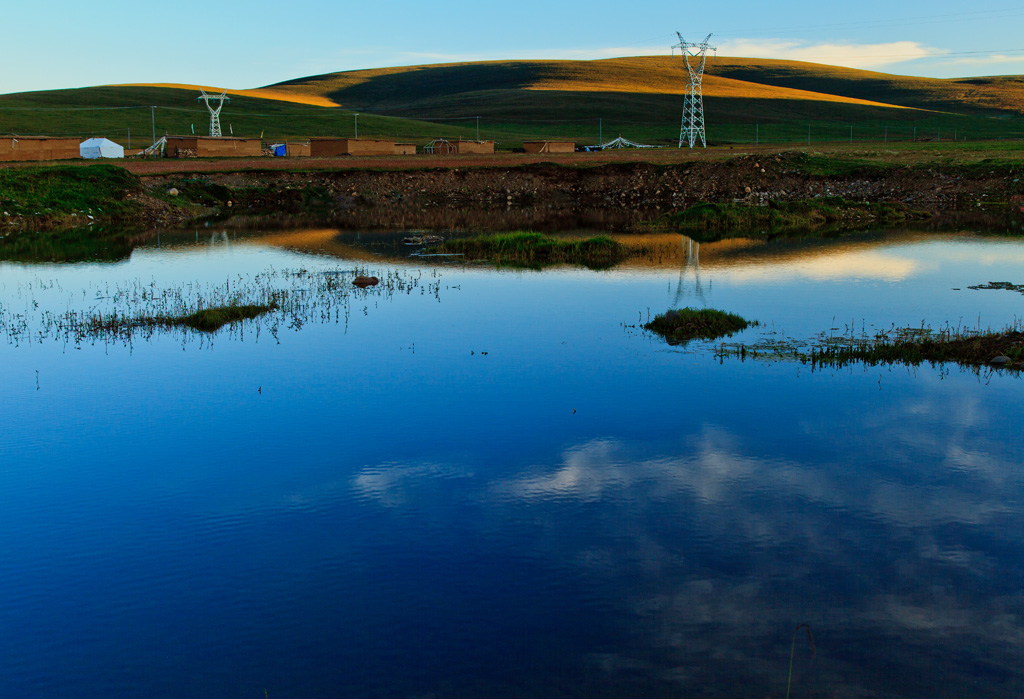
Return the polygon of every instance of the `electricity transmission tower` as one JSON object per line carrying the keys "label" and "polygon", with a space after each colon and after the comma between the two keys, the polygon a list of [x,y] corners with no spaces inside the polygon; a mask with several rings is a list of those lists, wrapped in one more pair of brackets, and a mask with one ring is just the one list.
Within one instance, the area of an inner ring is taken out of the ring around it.
{"label": "electricity transmission tower", "polygon": [[[226,95],[226,90],[220,95],[207,95],[201,88],[201,96],[197,98],[197,101],[203,101],[205,104],[210,114],[210,137],[222,137],[220,121],[220,114],[225,102],[231,100]],[[210,99],[216,100],[220,100],[219,105],[215,108],[210,105]]]}
{"label": "electricity transmission tower", "polygon": [[710,34],[700,43],[686,42],[678,31],[679,43],[671,48],[679,48],[688,70],[689,80],[685,93],[681,128],[678,147],[682,148],[685,141],[692,149],[698,136],[702,146],[706,148],[705,123],[702,96],[702,81],[708,49],[716,53],[716,48],[709,46],[708,42],[712,35]]}

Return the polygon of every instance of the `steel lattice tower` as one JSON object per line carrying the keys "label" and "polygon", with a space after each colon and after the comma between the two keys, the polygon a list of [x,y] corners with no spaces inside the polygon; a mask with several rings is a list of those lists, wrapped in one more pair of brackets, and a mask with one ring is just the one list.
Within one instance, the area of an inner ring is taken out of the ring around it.
{"label": "steel lattice tower", "polygon": [[702,146],[706,148],[706,140],[704,114],[702,96],[702,80],[704,72],[707,50],[717,52],[716,48],[709,46],[708,42],[712,35],[710,34],[700,43],[686,42],[678,31],[679,43],[671,48],[679,48],[688,70],[689,80],[685,93],[681,128],[678,147],[682,148],[685,141],[692,149],[698,137]]}
{"label": "steel lattice tower", "polygon": [[[212,95],[207,95],[201,88],[201,96],[197,98],[197,101],[203,101],[205,104],[210,114],[210,137],[222,137],[220,121],[220,114],[225,102],[231,100],[226,95],[226,89],[220,96]],[[211,99],[220,101],[219,105],[215,108],[211,107],[210,102]]]}

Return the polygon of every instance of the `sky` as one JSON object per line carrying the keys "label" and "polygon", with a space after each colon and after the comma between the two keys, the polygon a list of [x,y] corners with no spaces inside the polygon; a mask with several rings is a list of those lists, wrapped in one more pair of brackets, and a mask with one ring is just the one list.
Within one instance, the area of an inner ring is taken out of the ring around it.
{"label": "sky", "polygon": [[124,83],[191,83],[236,89],[257,87],[298,77],[353,69],[463,61],[514,59],[589,59],[639,55],[669,55],[678,30],[687,41],[700,41],[710,32],[719,55],[795,59],[908,75],[936,77],[1024,74],[1024,5],[1004,0],[966,4],[952,1],[771,2],[748,0],[687,4],[657,0],[623,4],[604,1],[551,3],[534,0],[496,4],[443,0],[432,3],[397,0],[352,3],[322,0],[204,2],[183,0],[170,4],[97,0],[87,5],[66,0],[44,1],[11,6],[3,15],[7,30],[0,44],[0,93]]}

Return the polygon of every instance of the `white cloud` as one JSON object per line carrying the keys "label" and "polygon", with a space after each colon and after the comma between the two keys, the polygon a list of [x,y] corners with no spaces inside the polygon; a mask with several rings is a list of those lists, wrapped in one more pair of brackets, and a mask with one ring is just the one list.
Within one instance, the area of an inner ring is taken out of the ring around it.
{"label": "white cloud", "polygon": [[[915,62],[914,74],[940,76],[959,66],[1007,66],[1007,72],[1012,72],[1013,66],[1024,63],[1024,55],[998,53],[972,56],[957,56],[951,51],[913,41],[899,41],[884,43],[829,42],[813,43],[801,40],[780,38],[770,39],[740,38],[717,41],[713,37],[712,44],[717,44],[717,54],[721,56],[793,60],[863,69],[881,70],[887,67]],[[338,50],[291,68],[293,72],[315,73],[397,66],[443,63],[520,60],[592,60],[636,56],[670,56],[673,42],[668,39],[662,45],[624,45],[608,47],[529,49],[496,49],[487,51],[461,52],[405,51],[383,46]]]}
{"label": "white cloud", "polygon": [[[811,43],[785,39],[741,39],[718,43],[718,55],[797,60],[860,68],[875,68],[930,57],[940,56],[947,52],[912,41],[904,41],[874,44],[838,43]],[[642,45],[593,48],[509,50],[456,53],[401,51],[387,51],[377,48],[338,52],[335,57],[363,63],[367,59],[375,65],[381,65],[380,60],[385,54],[389,65],[507,60],[590,60],[620,57],[670,55],[670,41],[662,45]]]}
{"label": "white cloud", "polygon": [[1024,55],[990,54],[992,55],[963,57],[944,59],[937,61],[937,65],[948,66],[971,65],[1012,64],[1024,63]]}
{"label": "white cloud", "polygon": [[718,48],[719,55],[795,60],[864,69],[872,69],[919,59],[941,55],[944,51],[912,41],[904,41],[874,44],[834,43],[809,44],[793,40],[777,39],[738,39],[722,43]]}

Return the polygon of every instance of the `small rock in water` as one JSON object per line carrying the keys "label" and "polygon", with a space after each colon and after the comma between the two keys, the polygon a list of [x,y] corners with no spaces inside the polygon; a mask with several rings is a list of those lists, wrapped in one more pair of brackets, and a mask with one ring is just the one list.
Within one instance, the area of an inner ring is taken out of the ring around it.
{"label": "small rock in water", "polygon": [[371,276],[369,277],[360,275],[353,280],[353,284],[360,287],[364,288],[368,286],[373,286],[378,284],[380,280],[375,276]]}
{"label": "small rock in water", "polygon": [[1011,363],[1010,358],[1004,355],[998,355],[990,360],[989,364],[998,366],[1005,365]]}

